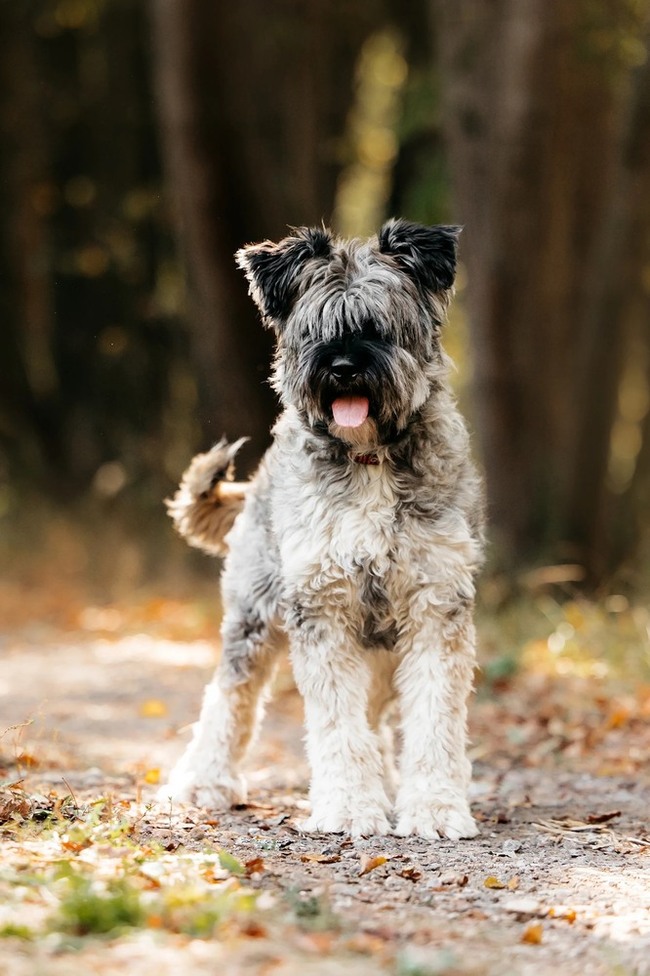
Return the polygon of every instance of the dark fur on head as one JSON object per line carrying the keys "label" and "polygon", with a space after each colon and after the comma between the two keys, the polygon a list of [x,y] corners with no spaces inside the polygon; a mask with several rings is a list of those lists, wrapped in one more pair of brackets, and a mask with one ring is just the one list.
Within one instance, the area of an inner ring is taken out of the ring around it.
{"label": "dark fur on head", "polygon": [[288,315],[294,302],[298,278],[308,260],[315,258],[328,258],[331,253],[331,233],[324,228],[297,228],[292,235],[277,243],[267,241],[245,247],[236,253],[237,264],[246,274],[251,286],[251,293],[265,321],[279,323]]}
{"label": "dark fur on head", "polygon": [[439,225],[431,227],[419,225],[402,219],[393,219],[384,224],[379,233],[379,248],[382,253],[392,255],[399,265],[424,289],[429,289],[435,292],[452,288],[455,279],[458,243],[458,238],[462,227]]}

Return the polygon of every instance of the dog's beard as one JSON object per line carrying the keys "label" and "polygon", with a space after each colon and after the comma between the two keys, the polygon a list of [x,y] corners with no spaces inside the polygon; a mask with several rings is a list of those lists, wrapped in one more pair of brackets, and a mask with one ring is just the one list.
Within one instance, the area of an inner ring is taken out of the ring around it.
{"label": "dog's beard", "polygon": [[381,440],[376,421],[370,415],[363,423],[355,427],[346,427],[342,426],[332,419],[328,426],[328,430],[331,436],[347,444],[359,452],[365,452],[373,450],[380,446]]}

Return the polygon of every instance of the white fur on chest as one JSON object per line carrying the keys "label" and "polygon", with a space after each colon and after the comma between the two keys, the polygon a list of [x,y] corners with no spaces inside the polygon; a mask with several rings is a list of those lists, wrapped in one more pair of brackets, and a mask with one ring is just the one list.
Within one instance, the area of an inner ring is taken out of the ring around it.
{"label": "white fur on chest", "polygon": [[397,496],[390,472],[383,466],[360,466],[353,469],[349,480],[326,484],[317,480],[310,483],[284,483],[281,497],[277,498],[274,508],[274,524],[280,551],[282,575],[288,585],[313,588],[315,580],[324,583],[330,578],[340,579],[342,574],[352,581],[361,569],[379,577],[386,575],[390,565],[390,554],[395,544]]}

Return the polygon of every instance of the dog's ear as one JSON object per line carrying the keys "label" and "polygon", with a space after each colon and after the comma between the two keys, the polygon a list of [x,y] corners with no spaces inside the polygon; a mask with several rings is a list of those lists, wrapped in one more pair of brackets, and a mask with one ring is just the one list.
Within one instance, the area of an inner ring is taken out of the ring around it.
{"label": "dog's ear", "polygon": [[379,248],[380,252],[392,256],[398,264],[420,287],[438,292],[451,288],[455,278],[457,258],[458,238],[462,228],[458,226],[437,225],[433,226],[424,226],[401,219],[391,219],[384,224],[378,234]]}
{"label": "dog's ear", "polygon": [[331,233],[324,228],[298,228],[288,237],[277,243],[266,241],[241,248],[235,255],[238,266],[245,272],[250,284],[250,293],[258,306],[265,320],[272,320],[275,325],[279,324],[289,315],[296,298],[299,279],[306,263],[312,258],[330,258],[332,243]]}

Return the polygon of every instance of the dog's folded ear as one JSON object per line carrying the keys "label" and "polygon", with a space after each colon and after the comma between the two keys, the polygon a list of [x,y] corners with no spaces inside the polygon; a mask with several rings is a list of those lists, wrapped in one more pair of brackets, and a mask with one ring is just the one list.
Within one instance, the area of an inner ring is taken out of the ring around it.
{"label": "dog's folded ear", "polygon": [[331,255],[332,243],[331,233],[324,228],[298,228],[288,237],[275,244],[270,241],[249,245],[239,250],[235,256],[238,266],[245,272],[250,284],[250,292],[265,320],[272,320],[272,324],[279,325],[289,314],[297,296],[300,276],[309,260],[316,258],[328,259]]}
{"label": "dog's folded ear", "polygon": [[455,278],[457,258],[458,238],[462,228],[458,226],[437,225],[433,226],[426,226],[400,219],[391,219],[384,224],[378,234],[379,252],[392,256],[399,266],[422,288],[438,292],[451,288]]}

